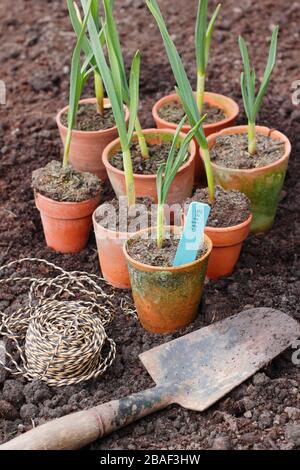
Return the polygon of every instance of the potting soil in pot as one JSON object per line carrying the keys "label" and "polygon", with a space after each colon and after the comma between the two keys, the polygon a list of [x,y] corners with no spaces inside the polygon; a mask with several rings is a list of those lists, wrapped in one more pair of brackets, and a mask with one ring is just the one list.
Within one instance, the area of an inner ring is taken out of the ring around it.
{"label": "potting soil in pot", "polygon": [[32,188],[44,196],[56,201],[65,202],[79,202],[91,199],[97,195],[101,189],[102,185],[98,177],[92,174],[80,172],[70,166],[63,168],[60,162],[53,160],[44,167],[33,171],[32,178]]}
{"label": "potting soil in pot", "polygon": [[195,201],[209,204],[211,206],[211,210],[208,221],[207,226],[219,228],[234,226],[240,224],[249,218],[251,211],[251,204],[248,198],[241,192],[234,190],[225,190],[221,187],[217,185],[215,193],[215,201],[211,204],[209,201],[209,194],[207,188],[197,189],[192,198],[188,199],[185,204],[186,208],[191,202]]}
{"label": "potting soil in pot", "polygon": [[[114,198],[106,203],[110,206],[115,210],[116,218],[116,225],[115,229],[119,230],[120,226],[122,232],[122,227],[128,227],[128,232],[131,233],[141,229],[149,227],[151,224],[151,208],[154,202],[151,198],[145,198],[136,198],[136,204],[130,207],[126,207],[126,202],[124,197],[121,205],[118,198]],[[110,224],[112,221],[106,215],[97,213],[96,216],[96,220],[99,224],[105,228],[110,229]],[[141,220],[141,226],[137,228],[134,222],[138,220],[137,219]],[[147,210],[147,215],[141,216],[141,212],[140,208],[144,210],[143,215]]]}
{"label": "potting soil in pot", "polygon": [[231,168],[246,169],[250,169],[267,166],[277,161],[284,155],[285,143],[279,140],[275,140],[270,137],[259,134],[257,134],[257,153],[251,156],[248,151],[248,134],[234,134],[230,135],[218,136],[214,145],[211,150],[211,160],[218,165]]}
{"label": "potting soil in pot", "polygon": [[[104,108],[104,112],[103,116],[97,112],[96,104],[86,103],[81,103],[78,107],[78,111],[76,115],[76,121],[74,129],[81,131],[97,131],[109,129],[115,126],[115,122],[113,113],[111,108]],[[61,123],[66,127],[68,127],[68,114],[66,111],[61,117]]]}
{"label": "potting soil in pot", "polygon": [[[171,148],[172,142],[162,142],[158,144],[152,145],[148,143],[149,154],[149,158],[143,158],[138,143],[131,144],[131,153],[133,169],[133,174],[152,175],[156,175],[159,168],[162,163],[166,163]],[[110,163],[119,170],[124,171],[122,152],[118,152],[117,154],[110,159]]]}
{"label": "potting soil in pot", "polygon": [[[182,119],[185,115],[185,112],[181,104],[177,102],[170,102],[159,109],[158,113],[161,119],[174,124],[179,124]],[[202,115],[207,114],[204,124],[210,124],[218,122],[227,118],[223,110],[220,108],[204,103],[203,108]]]}
{"label": "potting soil in pot", "polygon": [[[156,239],[149,239],[147,240],[139,238],[134,238],[129,241],[127,248],[129,255],[135,260],[148,265],[159,267],[172,267],[180,239],[172,234],[170,234],[169,238],[164,239],[162,248],[158,248],[157,245]],[[200,248],[197,254],[197,259],[201,258],[207,252],[207,248],[205,245]]]}

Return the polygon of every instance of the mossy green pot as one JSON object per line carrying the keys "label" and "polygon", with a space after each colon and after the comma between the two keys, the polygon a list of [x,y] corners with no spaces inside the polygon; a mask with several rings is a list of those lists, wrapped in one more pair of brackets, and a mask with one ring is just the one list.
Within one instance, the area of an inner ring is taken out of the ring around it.
{"label": "mossy green pot", "polygon": [[[176,267],[159,267],[147,265],[133,259],[128,252],[128,248],[135,238],[154,233],[155,229],[151,227],[150,229],[141,230],[135,234],[125,243],[123,248],[125,257],[127,261],[131,283],[133,297],[138,316],[141,323],[145,329],[153,333],[166,334],[179,330],[189,325],[196,317],[201,299],[208,264],[208,260],[212,250],[212,242],[206,234],[205,236],[205,244],[207,248],[205,254],[200,258],[191,263]],[[164,227],[163,229],[180,234],[182,233],[182,227]]]}
{"label": "mossy green pot", "polygon": [[[251,225],[251,233],[264,233],[271,229],[276,215],[277,207],[284,181],[288,165],[289,158],[291,151],[291,145],[289,139],[283,134],[276,130],[272,130],[266,127],[256,126],[257,133],[268,136],[276,140],[280,140],[285,143],[284,155],[272,164],[266,166],[253,169],[240,169],[223,167],[215,163],[212,163],[216,184],[220,185],[225,189],[235,189],[240,191],[247,195],[251,202],[253,218]],[[243,134],[248,133],[248,126],[235,126],[221,131],[208,137],[208,144],[210,149],[214,146],[217,137],[222,135]]]}

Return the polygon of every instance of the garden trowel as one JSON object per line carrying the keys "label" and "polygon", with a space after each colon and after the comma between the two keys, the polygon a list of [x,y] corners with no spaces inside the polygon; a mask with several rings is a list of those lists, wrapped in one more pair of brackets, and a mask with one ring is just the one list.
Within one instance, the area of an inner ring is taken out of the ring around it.
{"label": "garden trowel", "polygon": [[78,449],[102,437],[143,417],[172,404],[178,404],[185,408],[201,412],[208,408],[290,346],[300,335],[300,324],[283,312],[267,308],[258,308],[243,311],[237,315],[198,330],[155,348],[140,355],[140,359],[156,383],[155,387],[132,395],[126,398],[109,402],[87,410],[78,412],[39,426],[1,446],[0,449],[30,449],[35,450]]}

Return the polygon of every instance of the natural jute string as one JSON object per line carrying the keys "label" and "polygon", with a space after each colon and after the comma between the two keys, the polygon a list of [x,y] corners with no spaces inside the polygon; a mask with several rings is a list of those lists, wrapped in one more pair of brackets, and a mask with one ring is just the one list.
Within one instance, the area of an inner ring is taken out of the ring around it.
{"label": "natural jute string", "polygon": [[[39,379],[44,381],[51,386],[62,386],[74,384],[97,377],[104,373],[115,359],[116,350],[114,341],[107,336],[105,327],[112,319],[114,315],[113,294],[107,294],[103,289],[108,286],[103,279],[95,275],[79,272],[67,272],[51,263],[44,260],[33,258],[28,258],[14,261],[0,268],[0,290],[7,286],[12,286],[28,284],[28,303],[12,312],[10,307],[6,309],[6,313],[0,311],[0,337],[6,338],[7,344],[5,350],[6,360],[0,363],[3,367],[14,375],[21,374],[29,380]],[[28,277],[13,275],[5,278],[4,273],[12,268],[17,269],[26,263],[37,265],[44,270],[50,268],[57,272],[53,278]],[[15,349],[20,360],[17,360],[7,349],[10,344],[10,349]]]}

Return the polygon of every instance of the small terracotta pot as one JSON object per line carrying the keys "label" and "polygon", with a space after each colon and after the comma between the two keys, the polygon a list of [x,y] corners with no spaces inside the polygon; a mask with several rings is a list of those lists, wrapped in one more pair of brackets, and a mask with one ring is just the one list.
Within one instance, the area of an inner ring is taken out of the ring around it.
{"label": "small terracotta pot", "polygon": [[[290,142],[286,136],[278,131],[269,129],[268,127],[256,126],[257,133],[269,136],[274,139],[281,140],[285,143],[285,151],[283,157],[271,164],[266,166],[253,169],[239,169],[222,167],[215,163],[212,163],[213,170],[215,177],[216,183],[227,189],[235,189],[240,191],[247,195],[252,204],[252,211],[253,217],[251,225],[251,233],[263,233],[268,231],[273,225],[277,209],[278,202],[283,185],[287,169],[291,148]],[[211,135],[208,140],[210,150],[215,144],[217,136],[221,135],[240,134],[244,134],[248,132],[248,126],[238,126],[222,130],[220,133]]]}
{"label": "small terracotta pot", "polygon": [[[70,164],[76,169],[83,172],[88,172],[96,175],[103,181],[109,179],[102,161],[102,154],[104,149],[107,145],[118,137],[118,132],[116,127],[114,127],[109,129],[96,131],[85,131],[73,130],[70,149]],[[58,113],[56,119],[62,141],[64,145],[67,134],[67,128],[61,122],[61,115],[68,111],[68,105]],[[96,104],[96,98],[88,98],[80,101],[80,104],[89,103]],[[128,123],[129,113],[128,108],[125,108],[126,112],[126,119]],[[109,100],[105,99],[104,104],[106,107],[109,103]]]}
{"label": "small terracotta pot", "polygon": [[[168,194],[167,204],[171,205],[181,203],[192,194],[194,179],[194,170],[196,150],[195,142],[191,141],[189,148],[190,156],[188,160],[178,171],[174,179]],[[103,154],[103,162],[106,168],[110,181],[115,192],[118,197],[126,195],[125,182],[125,173],[110,164],[110,160],[121,148],[120,139],[116,139],[105,148]],[[142,175],[134,174],[134,178],[136,197],[150,197],[157,203],[156,175]],[[143,130],[147,143],[158,144],[164,141],[172,141],[175,133],[175,131],[169,129],[163,130],[151,129]],[[137,136],[134,134],[132,141],[137,143]],[[185,139],[185,134],[180,134],[181,139]]]}
{"label": "small terracotta pot", "polygon": [[[213,248],[209,259],[207,271],[207,277],[211,279],[215,280],[221,277],[230,275],[232,273],[241,253],[242,245],[244,241],[248,236],[252,219],[252,213],[247,220],[240,224],[230,227],[220,228],[210,227],[208,225],[205,229],[205,234],[212,240]],[[184,213],[182,216],[182,225],[184,225],[185,219]]]}
{"label": "small terracotta pot", "polygon": [[[132,236],[124,245],[123,250],[128,263],[130,277],[133,296],[139,319],[144,328],[150,332],[164,334],[171,333],[187,326],[194,320],[197,314],[202,294],[208,261],[212,248],[212,243],[209,237],[205,236],[205,241],[207,245],[208,249],[205,255],[194,262],[178,267],[155,267],[141,263],[133,259],[128,253],[127,248]],[[137,237],[154,229],[150,228],[137,233],[132,237]],[[182,227],[170,227],[171,231],[181,233]]]}
{"label": "small terracotta pot", "polygon": [[40,212],[43,227],[46,240],[47,246],[61,253],[73,253],[80,252],[86,245],[88,241],[92,224],[92,213],[98,205],[100,200],[100,194],[93,198],[82,202],[58,202],[44,196],[35,191],[35,200],[36,206]]}
{"label": "small terracotta pot", "polygon": [[[204,102],[211,105],[222,109],[227,118],[215,123],[207,124],[203,124],[203,127],[206,137],[223,129],[233,125],[239,113],[239,106],[235,101],[228,97],[220,94],[205,92],[204,98]],[[156,123],[157,128],[171,129],[176,130],[177,124],[166,121],[160,117],[159,110],[166,105],[175,102],[179,104],[180,100],[177,94],[171,94],[162,98],[156,102],[152,110],[153,117]],[[195,178],[196,182],[205,182],[206,180],[204,168],[202,161],[199,157],[199,147],[198,142],[194,138],[196,145],[196,155],[197,153],[195,168]],[[189,132],[191,128],[188,124],[182,127],[182,132],[187,133]]]}
{"label": "small terracotta pot", "polygon": [[107,229],[101,226],[96,220],[97,210],[93,213],[93,223],[101,271],[104,278],[108,283],[117,288],[124,289],[130,289],[130,281],[127,264],[123,251],[124,242],[132,235],[126,232],[120,232]]}
{"label": "small terracotta pot", "polygon": [[232,273],[241,253],[242,245],[249,233],[252,219],[252,214],[246,221],[238,225],[230,227],[222,228],[206,227],[205,232],[210,238],[213,244],[213,249],[209,261],[207,275],[210,279],[217,279],[221,277],[229,275]]}

